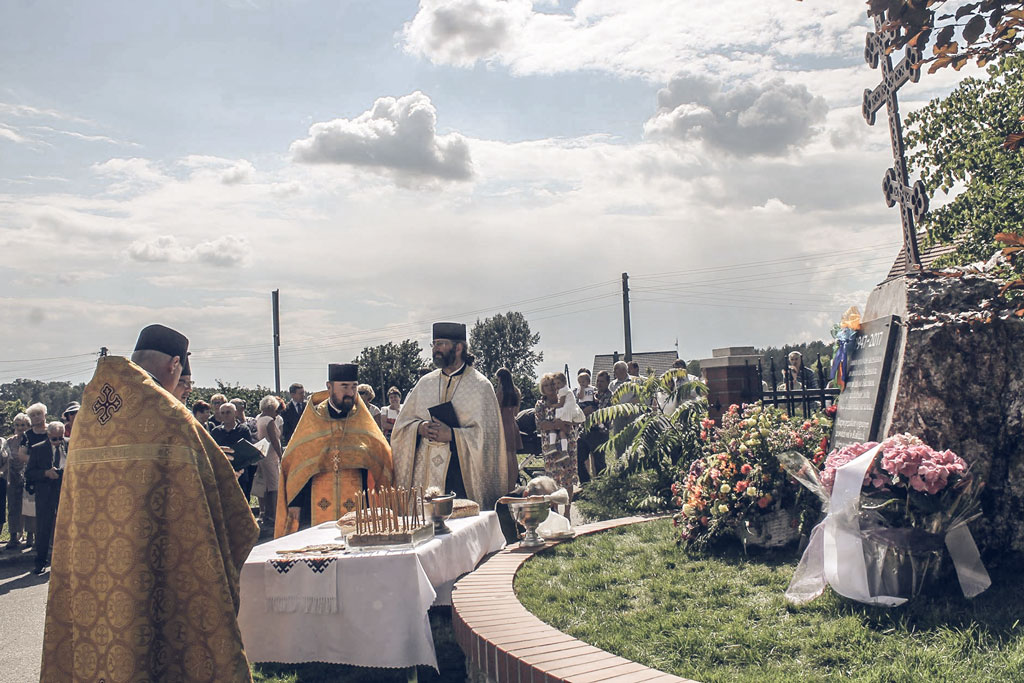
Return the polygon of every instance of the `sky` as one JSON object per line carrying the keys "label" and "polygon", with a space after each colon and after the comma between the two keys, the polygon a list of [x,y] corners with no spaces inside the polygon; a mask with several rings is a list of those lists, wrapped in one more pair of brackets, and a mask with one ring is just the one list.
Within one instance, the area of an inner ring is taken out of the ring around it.
{"label": "sky", "polygon": [[[881,80],[862,55],[869,22],[861,0],[420,0],[180,0],[164,3],[104,0],[7,0],[0,12],[0,377],[88,381],[100,346],[127,356],[141,327],[158,321],[190,337],[195,383],[274,386],[271,291],[281,290],[281,383],[322,387],[328,362],[349,362],[366,346],[412,339],[428,344],[431,320],[474,321],[513,310],[524,312],[544,355],[539,371],[591,365],[595,354],[623,351],[622,274],[628,272],[633,352],[673,350],[686,359],[710,358],[713,347],[778,345],[823,339],[848,305],[861,305],[894,261],[901,240],[898,212],[884,205],[880,181],[892,161],[884,115],[870,128],[861,115],[862,92]],[[971,69],[946,69],[900,90],[903,114],[951,90]]]}

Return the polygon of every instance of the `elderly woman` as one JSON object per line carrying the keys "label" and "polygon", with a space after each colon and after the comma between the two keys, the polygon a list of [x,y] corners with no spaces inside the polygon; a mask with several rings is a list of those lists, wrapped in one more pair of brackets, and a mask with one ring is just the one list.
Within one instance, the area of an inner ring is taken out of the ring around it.
{"label": "elderly woman", "polygon": [[274,529],[277,503],[277,494],[280,476],[280,466],[283,450],[280,439],[281,431],[278,421],[279,399],[271,394],[261,398],[259,406],[261,413],[256,420],[257,436],[259,440],[266,439],[270,445],[265,457],[260,460],[257,467],[263,486],[263,491],[260,497],[260,514],[263,527]]}
{"label": "elderly woman", "polygon": [[26,413],[18,413],[13,420],[14,434],[8,437],[3,448],[7,463],[7,479],[8,483],[7,498],[10,539],[6,547],[8,549],[20,548],[23,541],[22,537],[24,524],[22,511],[25,479],[24,474],[27,462],[19,457],[20,444],[25,434],[31,427],[29,418]]}
{"label": "elderly woman", "polygon": [[[563,513],[565,517],[569,517],[574,484],[577,474],[577,451],[578,425],[560,420],[554,416],[559,402],[558,389],[555,379],[556,373],[546,373],[540,379],[539,386],[542,397],[536,404],[534,417],[538,434],[542,438],[545,474],[553,478],[560,487],[564,487],[569,495],[570,502],[566,505]],[[551,431],[564,429],[567,435],[567,448],[564,452],[559,448],[559,444],[549,445],[544,438],[544,434]]]}

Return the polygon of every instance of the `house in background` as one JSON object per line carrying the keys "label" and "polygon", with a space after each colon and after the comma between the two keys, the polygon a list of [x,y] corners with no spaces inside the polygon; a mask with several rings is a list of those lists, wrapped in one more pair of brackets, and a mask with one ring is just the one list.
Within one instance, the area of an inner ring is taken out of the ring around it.
{"label": "house in background", "polygon": [[[647,376],[652,372],[659,377],[665,372],[673,368],[673,364],[679,357],[676,349],[670,351],[650,352],[634,352],[631,358],[639,364],[641,376]],[[595,355],[591,376],[596,377],[597,373],[604,369],[613,376],[612,367],[619,360],[625,360],[624,355],[616,352],[610,354],[601,354]]]}

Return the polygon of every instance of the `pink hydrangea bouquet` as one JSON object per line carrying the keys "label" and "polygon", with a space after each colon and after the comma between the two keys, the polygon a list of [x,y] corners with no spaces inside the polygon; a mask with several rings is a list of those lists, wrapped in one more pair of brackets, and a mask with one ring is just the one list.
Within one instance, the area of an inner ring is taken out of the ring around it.
{"label": "pink hydrangea bouquet", "polygon": [[[879,513],[889,527],[914,528],[931,533],[940,533],[954,520],[961,521],[975,514],[979,507],[978,496],[983,483],[973,478],[965,461],[950,450],[937,451],[911,434],[898,434],[884,440],[865,476],[862,491],[862,509]],[[850,445],[830,453],[820,476],[822,486],[831,494],[835,479],[836,470],[879,444],[869,442]]]}
{"label": "pink hydrangea bouquet", "polygon": [[[799,453],[788,452],[778,455],[786,470],[821,499],[827,516],[812,532],[809,544],[785,595],[798,604],[820,596],[827,581],[840,595],[871,604],[896,605],[919,594],[927,582],[939,578],[947,548],[965,596],[972,598],[991,584],[966,524],[979,515],[982,482],[973,476],[966,462],[950,450],[938,451],[911,434],[897,434],[880,443],[855,443],[829,453],[819,475],[814,464]],[[855,516],[850,516],[851,496],[855,497]],[[844,484],[836,490],[839,470]],[[826,554],[833,569],[826,572]],[[863,471],[863,478],[858,492],[856,484]]]}

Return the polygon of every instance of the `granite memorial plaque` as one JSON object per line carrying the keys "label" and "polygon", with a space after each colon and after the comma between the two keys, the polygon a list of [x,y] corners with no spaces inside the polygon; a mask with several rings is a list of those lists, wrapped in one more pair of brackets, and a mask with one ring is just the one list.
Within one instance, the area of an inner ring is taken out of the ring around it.
{"label": "granite memorial plaque", "polygon": [[849,368],[849,378],[845,388],[839,397],[831,448],[836,449],[854,443],[878,440],[883,404],[886,398],[891,363],[893,358],[900,320],[897,316],[889,316],[862,323],[861,331],[852,341],[848,350]]}

